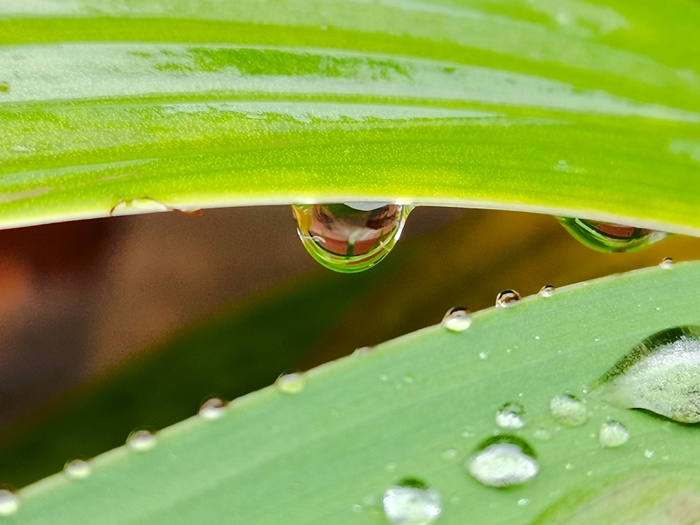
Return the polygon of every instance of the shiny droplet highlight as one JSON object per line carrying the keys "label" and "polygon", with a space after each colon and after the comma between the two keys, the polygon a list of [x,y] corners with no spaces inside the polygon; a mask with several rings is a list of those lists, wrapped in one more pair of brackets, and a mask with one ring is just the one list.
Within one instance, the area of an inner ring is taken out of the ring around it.
{"label": "shiny droplet highlight", "polygon": [[506,429],[515,430],[523,428],[525,425],[525,411],[523,406],[519,403],[509,402],[504,405],[497,411],[495,419],[496,424],[501,428]]}
{"label": "shiny droplet highlight", "polygon": [[0,489],[0,516],[11,516],[18,510],[19,506],[19,499],[15,493],[7,489]]}
{"label": "shiny droplet highlight", "polygon": [[127,439],[127,445],[129,449],[138,452],[144,452],[152,449],[155,447],[157,440],[155,434],[147,430],[136,430],[129,435]]}
{"label": "shiny droplet highlight", "polygon": [[556,290],[554,286],[550,285],[545,285],[540,289],[539,294],[542,297],[550,297],[554,295]]}
{"label": "shiny droplet highlight", "polygon": [[637,408],[647,410],[681,423],[700,423],[700,326],[681,326],[658,332],[644,339],[610,369],[598,382],[597,389],[600,395],[607,401],[623,408]]}
{"label": "shiny droplet highlight", "polygon": [[510,307],[518,303],[520,299],[520,294],[516,291],[511,289],[507,289],[499,293],[496,298],[495,306],[501,308]]}
{"label": "shiny droplet highlight", "polygon": [[599,433],[599,442],[602,447],[607,448],[615,448],[624,445],[629,439],[629,432],[623,424],[617,421],[607,421],[602,424]]}
{"label": "shiny droplet highlight", "polygon": [[275,385],[278,390],[284,394],[293,395],[300,393],[304,388],[306,380],[304,375],[300,373],[290,373],[279,377],[276,382]]}
{"label": "shiny droplet highlight", "polygon": [[464,307],[456,307],[449,309],[443,318],[442,323],[447,330],[454,332],[460,332],[464,331],[470,327],[472,320],[471,314],[470,314],[468,309]]}
{"label": "shiny droplet highlight", "polygon": [[211,398],[205,401],[201,406],[198,413],[201,418],[208,420],[213,420],[218,419],[224,414],[227,404],[223,399],[214,397],[216,398]]}
{"label": "shiny droplet highlight", "polygon": [[608,253],[619,252],[626,252],[645,247],[662,239],[667,235],[666,233],[648,229],[618,224],[584,219],[560,217],[559,221],[570,234],[584,245],[595,250]]}
{"label": "shiny droplet highlight", "polygon": [[363,271],[375,265],[385,257],[397,242],[412,207],[407,205],[367,203],[292,205],[297,224],[297,230],[304,246],[311,256],[322,265],[337,272],[352,273]]}
{"label": "shiny droplet highlight", "polygon": [[565,426],[573,427],[582,425],[588,420],[588,411],[583,401],[571,394],[561,394],[554,397],[550,400],[550,412],[553,418],[559,423]]}
{"label": "shiny droplet highlight", "polygon": [[398,525],[427,525],[434,522],[442,512],[442,503],[440,493],[428,487],[423,481],[416,478],[406,478],[385,491],[383,498],[383,509],[386,517],[390,523]]}
{"label": "shiny droplet highlight", "polygon": [[534,478],[539,473],[539,465],[533,450],[524,440],[512,435],[501,435],[491,437],[480,444],[476,451],[468,460],[465,466],[468,472],[474,479],[487,486],[501,488],[525,483]]}
{"label": "shiny droplet highlight", "polygon": [[64,473],[70,478],[76,480],[82,480],[87,478],[91,473],[91,468],[90,464],[86,461],[81,459],[76,459],[66,463],[64,467]]}

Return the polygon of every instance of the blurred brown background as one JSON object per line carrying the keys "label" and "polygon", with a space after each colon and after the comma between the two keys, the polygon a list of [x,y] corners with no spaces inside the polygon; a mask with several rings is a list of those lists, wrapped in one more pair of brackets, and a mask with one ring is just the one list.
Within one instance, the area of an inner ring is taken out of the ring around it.
{"label": "blurred brown background", "polygon": [[[287,206],[209,210],[197,217],[170,213],[114,218],[0,231],[0,427],[88,379],[120,365],[131,353],[144,352],[172,333],[238,300],[304,274],[325,272],[306,253],[296,235],[291,211]],[[302,369],[346,354],[360,346],[369,345],[436,322],[449,307],[459,304],[477,310],[491,305],[499,289],[515,288],[525,295],[535,293],[545,284],[562,285],[660,262],[667,255],[677,260],[700,258],[700,242],[676,236],[633,254],[599,254],[576,243],[552,217],[506,212],[441,208],[417,208],[410,217],[403,238],[390,258],[400,257],[393,271],[323,337],[298,366]]]}

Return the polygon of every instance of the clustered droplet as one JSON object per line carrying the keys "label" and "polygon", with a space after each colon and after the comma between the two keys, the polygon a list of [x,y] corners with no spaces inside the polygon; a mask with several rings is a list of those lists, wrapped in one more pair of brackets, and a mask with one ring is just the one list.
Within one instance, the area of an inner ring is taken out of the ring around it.
{"label": "clustered droplet", "polygon": [[638,344],[600,379],[596,388],[605,400],[620,407],[645,409],[681,423],[700,423],[700,338],[700,326],[680,326],[655,333]]}
{"label": "clustered droplet", "polygon": [[443,326],[448,330],[454,332],[460,332],[464,331],[470,327],[472,320],[469,310],[465,307],[454,307],[447,311],[442,321]]}
{"label": "clustered droplet", "polygon": [[539,473],[539,465],[532,448],[523,439],[510,435],[498,435],[487,439],[478,446],[476,451],[468,460],[465,466],[472,477],[484,485],[499,488],[522,484],[534,478]]}
{"label": "clustered droplet", "polygon": [[297,230],[304,246],[311,256],[324,267],[343,273],[351,273],[363,271],[377,264],[388,254],[398,240],[408,215],[413,208],[409,205],[373,203],[346,203],[334,204],[293,205],[292,209],[297,222]]}
{"label": "clustered droplet", "polygon": [[395,485],[388,488],[384,494],[383,499],[384,514],[391,523],[397,525],[427,525],[435,521],[442,512],[442,502],[439,492],[428,487],[422,480],[415,478],[405,478]]}
{"label": "clustered droplet", "polygon": [[570,234],[586,246],[595,250],[607,253],[620,252],[627,252],[647,246],[664,238],[666,233],[648,229],[612,223],[577,218],[559,217],[559,221]]}

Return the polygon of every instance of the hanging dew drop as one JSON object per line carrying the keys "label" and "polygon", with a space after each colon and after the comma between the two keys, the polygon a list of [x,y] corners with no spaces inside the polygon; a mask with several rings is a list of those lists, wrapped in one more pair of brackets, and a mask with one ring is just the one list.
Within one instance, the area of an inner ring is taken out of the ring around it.
{"label": "hanging dew drop", "polygon": [[539,466],[533,450],[524,440],[512,435],[501,435],[491,437],[480,444],[476,451],[468,460],[465,466],[468,472],[474,479],[487,486],[500,488],[523,484],[534,478],[538,474]]}
{"label": "hanging dew drop", "polygon": [[629,439],[629,433],[626,427],[621,423],[617,421],[607,421],[602,424],[599,433],[599,442],[602,447],[607,448],[615,448],[624,445]]}
{"label": "hanging dew drop", "polygon": [[673,258],[667,257],[663,259],[659,265],[660,268],[665,269],[672,269],[674,264]]}
{"label": "hanging dew drop", "polygon": [[522,429],[525,425],[525,421],[524,417],[525,413],[524,407],[520,404],[511,402],[506,404],[497,411],[495,419],[496,423],[500,428],[513,430]]}
{"label": "hanging dew drop", "polygon": [[464,307],[456,307],[449,309],[443,318],[442,323],[447,330],[454,332],[460,332],[464,331],[470,327],[472,319],[468,309]]}
{"label": "hanging dew drop", "polygon": [[91,473],[91,466],[86,460],[77,459],[67,462],[64,467],[64,474],[71,479],[78,480],[82,480],[87,478]]}
{"label": "hanging dew drop", "polygon": [[0,516],[10,516],[14,514],[18,510],[19,506],[19,499],[15,493],[7,489],[0,489]]}
{"label": "hanging dew drop", "polygon": [[619,361],[598,381],[597,390],[605,400],[620,407],[645,409],[681,423],[700,423],[700,326],[681,326],[658,332],[644,339]]}
{"label": "hanging dew drop", "polygon": [[383,506],[385,517],[394,525],[427,525],[434,522],[442,512],[442,505],[440,493],[430,488],[421,480],[414,478],[406,478],[385,491],[383,498]]}
{"label": "hanging dew drop", "polygon": [[219,398],[210,398],[203,403],[200,408],[198,413],[200,417],[206,420],[213,420],[218,419],[224,414],[227,404],[223,399]]}
{"label": "hanging dew drop", "polygon": [[561,394],[554,397],[550,400],[550,412],[553,418],[559,423],[565,426],[573,427],[582,425],[588,420],[588,411],[584,403],[574,395],[570,394]]}
{"label": "hanging dew drop", "polygon": [[584,219],[559,217],[559,221],[572,236],[586,246],[595,250],[607,253],[626,252],[645,247],[666,237],[667,233],[641,228],[617,224]]}
{"label": "hanging dew drop", "polygon": [[520,295],[516,290],[508,289],[501,292],[497,295],[496,300],[495,306],[501,308],[510,307],[518,303],[520,299]]}
{"label": "hanging dew drop", "polygon": [[300,393],[304,388],[306,380],[304,375],[299,373],[290,373],[279,377],[275,384],[278,390],[284,394],[293,395]]}
{"label": "hanging dew drop", "polygon": [[127,447],[133,451],[144,452],[153,449],[156,444],[156,438],[155,434],[147,430],[137,430],[130,434],[127,439]]}
{"label": "hanging dew drop", "polygon": [[293,205],[292,209],[297,222],[297,230],[304,246],[311,256],[324,267],[343,273],[361,272],[373,266],[383,259],[398,241],[406,220],[413,207],[408,205],[367,203]]}

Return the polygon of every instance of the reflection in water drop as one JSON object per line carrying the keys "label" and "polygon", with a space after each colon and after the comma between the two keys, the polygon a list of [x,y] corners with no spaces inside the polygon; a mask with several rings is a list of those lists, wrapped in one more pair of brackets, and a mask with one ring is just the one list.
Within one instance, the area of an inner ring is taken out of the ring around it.
{"label": "reflection in water drop", "polygon": [[86,479],[90,475],[91,471],[90,464],[86,461],[78,459],[67,462],[64,467],[64,471],[67,476],[72,479],[79,480]]}
{"label": "reflection in water drop", "polygon": [[507,403],[497,411],[495,421],[498,426],[505,429],[515,430],[523,428],[525,425],[525,421],[524,417],[525,411],[523,406],[518,403],[510,402]]}
{"label": "reflection in water drop", "polygon": [[201,418],[208,420],[214,420],[220,418],[224,414],[227,403],[220,398],[210,398],[202,404],[200,408],[198,413]]}
{"label": "reflection in water drop", "polygon": [[588,416],[588,412],[584,403],[574,395],[568,394],[560,394],[550,400],[550,410],[551,414],[557,422],[563,425],[573,427],[583,425],[587,420]]}
{"label": "reflection in water drop", "polygon": [[659,265],[662,269],[672,269],[673,267],[674,262],[672,258],[668,257],[667,257],[663,259]]}
{"label": "reflection in water drop", "polygon": [[518,292],[512,289],[508,289],[501,292],[497,295],[496,300],[495,306],[500,308],[513,306],[520,300],[520,296]]}
{"label": "reflection in water drop", "polygon": [[275,385],[280,392],[291,395],[298,394],[304,389],[305,383],[305,376],[300,373],[290,373],[279,377],[276,382]]}
{"label": "reflection in water drop", "polygon": [[667,233],[642,228],[584,219],[560,217],[559,221],[572,236],[586,246],[595,250],[608,253],[619,252],[625,252],[637,249],[659,241],[665,237]]}
{"label": "reflection in water drop", "polygon": [[629,439],[629,432],[623,424],[617,421],[607,421],[602,424],[599,433],[599,443],[606,448],[615,448],[624,445]]}
{"label": "reflection in water drop", "polygon": [[13,514],[18,510],[19,506],[19,502],[18,498],[15,493],[9,490],[5,489],[0,489],[0,516],[9,516]]}
{"label": "reflection in water drop", "polygon": [[351,273],[363,271],[375,265],[386,256],[398,240],[412,206],[395,204],[348,203],[340,204],[292,205],[297,224],[297,230],[304,246],[313,258],[322,265],[332,270],[344,273]]}
{"label": "reflection in water drop", "polygon": [[623,408],[641,408],[683,423],[700,423],[700,326],[681,326],[658,332],[645,339],[633,348],[630,353],[617,362],[598,382],[601,396],[607,401]]}
{"label": "reflection in water drop", "polygon": [[127,447],[134,451],[141,452],[150,450],[154,448],[156,444],[156,435],[147,430],[137,430],[130,434],[127,439]]}
{"label": "reflection in water drop", "polygon": [[470,475],[482,484],[493,487],[505,487],[522,484],[530,480],[536,476],[540,469],[533,450],[524,440],[512,435],[498,435],[490,438],[481,443],[474,454],[470,457],[465,465]]}
{"label": "reflection in water drop", "polygon": [[540,289],[539,294],[540,296],[545,297],[549,297],[553,296],[556,290],[555,290],[554,286],[550,285],[545,285]]}
{"label": "reflection in water drop", "polygon": [[461,332],[467,329],[471,325],[472,319],[468,309],[464,307],[454,307],[447,311],[447,312],[443,318],[442,323],[447,330],[455,332]]}
{"label": "reflection in water drop", "polygon": [[401,525],[427,525],[435,521],[442,512],[441,496],[436,490],[428,488],[424,481],[414,478],[407,478],[386,490],[383,497],[383,507],[385,515],[392,524]]}

